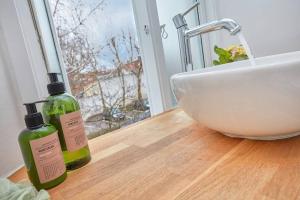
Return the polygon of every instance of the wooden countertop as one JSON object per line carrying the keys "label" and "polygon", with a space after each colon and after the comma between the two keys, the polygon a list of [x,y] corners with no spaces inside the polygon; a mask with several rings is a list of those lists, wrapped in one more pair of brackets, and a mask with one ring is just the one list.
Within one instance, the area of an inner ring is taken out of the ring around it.
{"label": "wooden countertop", "polygon": [[[49,191],[53,199],[73,200],[110,199],[128,200],[135,199],[139,200],[150,199],[239,199],[295,199],[300,198],[300,137],[270,142],[266,141],[254,141],[230,138],[208,129],[197,124],[182,111],[177,109],[128,127],[91,140],[89,143],[92,154],[92,161],[86,166],[68,174],[68,178],[65,182]],[[24,167],[9,178],[16,181],[26,178]]]}

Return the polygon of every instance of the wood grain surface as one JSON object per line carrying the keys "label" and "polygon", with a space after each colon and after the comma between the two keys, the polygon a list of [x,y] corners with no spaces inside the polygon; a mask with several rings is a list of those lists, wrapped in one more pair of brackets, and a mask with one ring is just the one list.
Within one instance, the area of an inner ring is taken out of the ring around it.
{"label": "wood grain surface", "polygon": [[[92,161],[84,167],[69,173],[65,182],[48,191],[53,199],[72,200],[114,199],[125,200],[163,199],[167,200],[176,199],[243,199],[282,199],[286,200],[295,199],[300,199],[300,137],[275,141],[255,141],[230,138],[201,126],[186,115],[183,111],[176,109],[119,130],[94,139],[89,142],[92,155]],[[26,172],[23,167],[9,178],[14,181],[19,181],[27,178]]]}

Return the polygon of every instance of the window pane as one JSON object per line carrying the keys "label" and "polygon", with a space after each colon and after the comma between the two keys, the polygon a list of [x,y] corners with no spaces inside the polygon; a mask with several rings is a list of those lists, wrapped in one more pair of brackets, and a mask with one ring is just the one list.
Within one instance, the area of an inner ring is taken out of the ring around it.
{"label": "window pane", "polygon": [[149,117],[150,113],[145,86],[140,50],[135,27],[131,0],[49,0],[51,12],[65,65],[72,93],[80,103],[88,137],[92,138],[106,133],[143,119]]}

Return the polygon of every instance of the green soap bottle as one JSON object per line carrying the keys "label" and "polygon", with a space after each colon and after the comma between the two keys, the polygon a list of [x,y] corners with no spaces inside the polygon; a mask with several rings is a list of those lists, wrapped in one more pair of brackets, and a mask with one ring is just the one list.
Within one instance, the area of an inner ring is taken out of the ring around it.
{"label": "green soap bottle", "polygon": [[91,160],[90,151],[88,146],[86,134],[85,134],[83,121],[81,116],[79,104],[74,97],[66,93],[65,86],[63,82],[59,82],[56,73],[49,73],[50,83],[47,87],[50,95],[47,99],[43,106],[43,113],[46,121],[51,124],[55,126],[58,130],[59,137],[67,170],[71,170],[79,168],[85,165]]}
{"label": "green soap bottle", "polygon": [[26,106],[27,114],[25,117],[26,128],[20,134],[18,139],[29,178],[33,184],[38,190],[43,189],[48,189],[53,187],[59,184],[65,180],[67,176],[66,168],[64,162],[63,156],[59,140],[57,130],[54,126],[45,124],[44,123],[41,112],[37,112],[35,104],[40,102],[35,102],[33,103],[23,104]]}

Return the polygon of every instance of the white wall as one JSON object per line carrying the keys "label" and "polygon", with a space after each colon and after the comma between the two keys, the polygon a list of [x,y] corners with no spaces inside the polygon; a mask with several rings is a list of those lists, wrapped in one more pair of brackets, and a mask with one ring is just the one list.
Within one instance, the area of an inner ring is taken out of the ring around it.
{"label": "white wall", "polygon": [[21,153],[18,144],[18,136],[20,132],[25,126],[23,119],[25,110],[22,104],[26,102],[31,102],[47,96],[46,86],[47,82],[47,76],[46,67],[44,62],[36,33],[34,28],[27,1],[11,0],[1,0],[0,3],[0,138],[0,177],[5,176],[23,164]]}
{"label": "white wall", "polygon": [[[300,25],[299,21],[300,15],[300,1],[296,0],[253,0],[249,1],[241,0],[200,0],[201,15],[202,23],[223,18],[232,18],[241,24],[243,32],[252,50],[255,57],[263,56],[300,50]],[[181,12],[191,5],[195,1],[191,0],[179,0],[175,2],[172,0],[157,0],[158,11],[161,24],[167,24],[166,28],[169,34],[169,38],[163,41],[164,50],[166,59],[167,70],[169,76],[180,71],[180,55],[176,30],[172,21],[172,17]],[[212,60],[210,56],[214,57],[213,46],[216,45],[223,47],[240,43],[236,36],[230,36],[226,30],[215,32],[204,35],[205,55],[210,60],[205,62],[210,65]],[[199,61],[194,60],[196,68],[202,65]],[[191,12],[188,24],[191,24],[191,17],[196,14]],[[192,54],[199,54],[193,49]],[[195,43],[196,41],[191,41]]]}
{"label": "white wall", "polygon": [[[209,15],[210,19],[217,18],[232,18],[242,25],[242,31],[248,42],[255,57],[263,56],[300,50],[300,25],[299,21],[300,15],[299,9],[300,9],[300,0],[253,0],[249,1],[233,0],[208,0],[213,2],[212,4],[207,6],[215,5],[215,12],[216,16]],[[230,36],[226,31],[222,31],[222,33],[217,40],[217,44],[223,47],[233,44],[239,43],[237,37]]]}
{"label": "white wall", "polygon": [[22,164],[22,158],[19,149],[17,141],[18,134],[23,126],[20,109],[20,102],[17,100],[19,99],[13,86],[13,81],[10,77],[9,69],[9,64],[5,63],[3,58],[0,54],[0,130],[0,134],[1,138],[0,143],[0,176],[4,176],[10,172],[11,170],[15,169]]}

